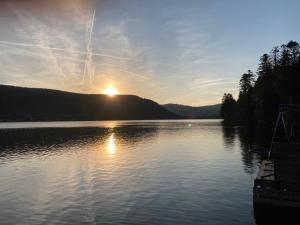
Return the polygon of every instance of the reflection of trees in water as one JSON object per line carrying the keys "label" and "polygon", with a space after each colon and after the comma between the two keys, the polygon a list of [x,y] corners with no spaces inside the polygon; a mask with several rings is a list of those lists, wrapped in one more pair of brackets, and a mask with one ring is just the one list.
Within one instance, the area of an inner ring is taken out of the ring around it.
{"label": "reflection of trees in water", "polygon": [[245,172],[252,174],[254,173],[254,168],[256,156],[254,152],[253,153],[254,141],[254,132],[252,128],[246,127],[238,127],[237,130],[237,135],[239,139],[240,147],[241,151],[242,161],[244,165]]}
{"label": "reflection of trees in water", "polygon": [[254,159],[255,159],[253,151],[254,138],[254,134],[253,130],[245,127],[229,127],[223,126],[222,131],[223,129],[223,136],[224,144],[226,149],[233,149],[236,139],[238,139],[238,143],[240,144],[240,148],[241,152],[243,165],[246,172],[252,174],[254,171]]}
{"label": "reflection of trees in water", "polygon": [[226,150],[231,149],[233,149],[234,144],[236,137],[236,129],[237,128],[233,127],[222,126],[223,135],[224,145]]}
{"label": "reflection of trees in water", "polygon": [[275,207],[276,206],[257,204],[253,204],[255,221],[257,225],[283,225],[300,224],[300,222],[299,209],[297,208]]}
{"label": "reflection of trees in water", "polygon": [[[49,128],[27,129],[14,129],[0,130],[0,158],[6,158],[11,156],[27,154],[44,154],[44,152],[66,150],[66,148],[71,149],[71,147],[83,147],[87,145],[99,144],[103,144],[107,142],[113,133],[114,138],[119,142],[128,145],[134,145],[154,137],[158,131],[155,127],[138,128],[131,126],[123,126],[125,127],[107,128],[98,128],[94,127],[86,128]],[[72,148],[73,150],[77,148]]]}
{"label": "reflection of trees in water", "polygon": [[253,174],[258,160],[262,160],[260,159],[264,156],[254,151],[256,149],[268,148],[271,139],[272,133],[272,129],[265,127],[229,127],[223,126],[223,135],[224,145],[226,149],[233,148],[236,139],[240,145],[242,160],[244,166],[245,172]]}

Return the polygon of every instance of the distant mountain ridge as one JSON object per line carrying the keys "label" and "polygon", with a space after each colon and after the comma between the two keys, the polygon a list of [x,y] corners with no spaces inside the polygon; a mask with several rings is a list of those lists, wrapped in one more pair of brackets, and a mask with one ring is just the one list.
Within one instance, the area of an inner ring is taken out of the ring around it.
{"label": "distant mountain ridge", "polygon": [[101,94],[81,94],[48,89],[34,88],[28,88],[4,85],[0,85],[0,121],[64,121],[87,120],[126,120],[149,119],[175,119],[179,117],[152,100],[140,98],[140,97],[132,95],[117,95],[113,97]]}
{"label": "distant mountain ridge", "polygon": [[162,106],[164,107],[169,111],[179,116],[184,118],[195,119],[217,119],[221,118],[220,112],[221,104],[219,104],[204,106],[196,107],[183,105],[177,104],[166,104]]}

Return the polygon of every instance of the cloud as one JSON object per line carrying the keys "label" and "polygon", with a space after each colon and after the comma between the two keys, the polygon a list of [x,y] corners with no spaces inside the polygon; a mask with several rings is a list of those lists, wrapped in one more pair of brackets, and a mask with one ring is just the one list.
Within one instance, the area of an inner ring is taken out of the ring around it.
{"label": "cloud", "polygon": [[[63,81],[68,81],[68,84],[77,82],[86,83],[91,86],[94,75],[94,71],[97,65],[111,65],[123,66],[122,61],[133,61],[132,57],[117,56],[110,54],[106,54],[107,50],[102,53],[92,51],[92,40],[94,21],[94,16],[93,11],[87,11],[88,4],[82,4],[87,1],[58,1],[39,3],[35,1],[25,1],[23,4],[16,1],[10,1],[8,7],[18,21],[13,25],[17,35],[10,40],[0,40],[0,46],[2,51],[8,57],[1,56],[1,62],[7,62],[11,65],[6,67],[6,71],[2,70],[8,76],[15,77],[17,72],[22,76],[28,74],[28,78],[34,78],[54,83],[57,83],[57,79]],[[58,12],[60,12],[59,16],[53,17],[44,12],[41,14],[34,8],[39,8],[42,12],[47,6],[52,13],[51,8],[56,7]],[[106,33],[110,39],[103,39],[107,42],[111,41],[111,34],[114,33],[115,37],[123,41],[127,39],[122,32],[115,34],[115,28]],[[135,76],[139,76],[125,67],[118,70]],[[14,62],[17,55],[23,56],[23,60],[16,65]],[[18,71],[14,70],[14,75],[11,75],[12,68],[20,67]],[[67,2],[72,2],[72,7],[68,9]],[[86,81],[82,79],[85,76],[90,77]],[[85,20],[76,20],[75,17],[83,18]],[[61,17],[69,17],[66,21]],[[49,82],[42,86],[49,86]],[[34,60],[31,64],[25,63]],[[93,63],[91,57],[95,58]],[[59,3],[56,6],[53,2]],[[97,50],[102,50],[98,46]],[[53,77],[49,81],[49,77]]]}
{"label": "cloud", "polygon": [[94,66],[92,61],[93,47],[92,40],[93,30],[95,18],[95,10],[93,10],[93,13],[90,20],[90,29],[88,32],[86,52],[86,57],[84,69],[83,80],[88,76],[89,80],[90,85],[91,84],[94,78],[95,67]]}
{"label": "cloud", "polygon": [[188,4],[177,1],[172,6],[164,2],[139,2],[133,5],[125,1],[116,2],[106,1],[78,0],[9,0],[5,7],[9,15],[1,24],[6,24],[1,31],[0,50],[0,60],[2,64],[0,82],[18,83],[24,85],[62,89],[70,91],[91,92],[99,90],[111,82],[118,86],[122,93],[133,93],[163,102],[170,101],[176,98],[187,101],[188,97],[195,98],[203,90],[217,87],[230,86],[231,79],[218,80],[218,63],[222,57],[218,47],[219,42],[215,41],[212,30],[214,26],[214,22],[208,10],[200,4]]}
{"label": "cloud", "polygon": [[[14,4],[10,4],[10,7],[18,19],[19,25],[18,30],[20,31],[19,36],[23,39],[29,39],[37,46],[41,46],[42,53],[40,57],[47,66],[48,64],[52,71],[56,71],[56,73],[64,77],[67,77],[66,73],[69,68],[61,65],[59,58],[54,51],[55,47],[50,46],[55,38],[59,44],[63,44],[64,49],[68,50],[73,51],[76,45],[76,43],[64,33],[59,31],[58,29],[50,29],[50,27],[39,19],[28,12],[24,10],[19,10]],[[56,48],[56,52],[57,50],[60,48]],[[68,66],[74,66],[69,64]]]}
{"label": "cloud", "polygon": [[208,79],[202,78],[196,78],[189,85],[191,89],[202,87],[215,86],[224,86],[224,84],[235,84],[237,83],[236,80],[234,80],[227,78]]}

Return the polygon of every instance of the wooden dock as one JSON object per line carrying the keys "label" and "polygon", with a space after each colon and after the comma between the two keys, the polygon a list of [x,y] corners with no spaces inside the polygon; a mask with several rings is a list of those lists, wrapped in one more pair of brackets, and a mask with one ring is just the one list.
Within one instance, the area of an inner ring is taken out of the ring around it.
{"label": "wooden dock", "polygon": [[274,151],[273,155],[272,160],[266,160],[262,162],[257,178],[255,180],[253,190],[253,195],[254,203],[258,204],[258,203],[277,206],[290,207],[295,207],[300,208],[300,144],[282,143],[274,143]]}

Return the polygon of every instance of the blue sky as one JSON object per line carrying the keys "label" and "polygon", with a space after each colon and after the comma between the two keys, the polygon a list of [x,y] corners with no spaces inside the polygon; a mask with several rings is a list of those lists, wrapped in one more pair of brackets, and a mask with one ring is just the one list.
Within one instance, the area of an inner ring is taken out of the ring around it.
{"label": "blue sky", "polygon": [[100,93],[106,86],[115,86],[121,94],[133,94],[152,99],[160,103],[178,103],[198,106],[219,103],[224,92],[230,92],[237,96],[239,76],[249,69],[256,71],[259,57],[276,45],[280,45],[291,40],[299,41],[300,1],[257,0],[253,1],[213,1],[141,0],[133,1],[121,0],[117,1],[85,0],[22,0],[8,0],[0,2],[0,83],[22,86],[50,88],[85,93]]}

